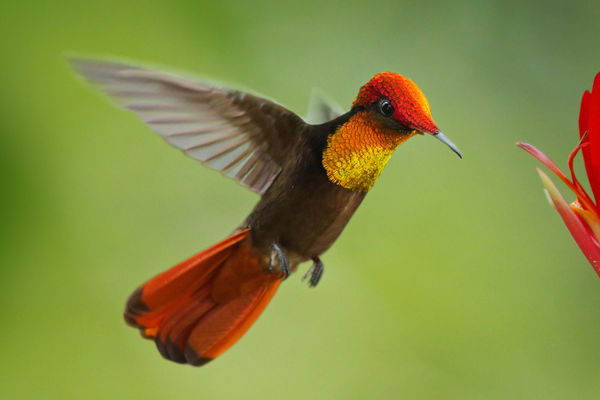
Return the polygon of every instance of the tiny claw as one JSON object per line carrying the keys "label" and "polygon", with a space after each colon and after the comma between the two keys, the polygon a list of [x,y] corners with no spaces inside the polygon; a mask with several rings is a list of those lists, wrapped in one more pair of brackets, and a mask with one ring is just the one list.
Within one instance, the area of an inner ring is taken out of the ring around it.
{"label": "tiny claw", "polygon": [[324,270],[324,265],[318,256],[312,258],[313,262],[312,266],[308,270],[301,280],[305,281],[310,275],[310,279],[308,283],[309,287],[316,287],[320,280],[323,274]]}
{"label": "tiny claw", "polygon": [[[276,243],[273,243],[272,248],[279,258],[279,264],[281,272],[280,276],[283,280],[287,279],[290,274],[290,269],[288,260],[283,251]],[[271,273],[273,273],[272,264],[271,262],[267,270]]]}

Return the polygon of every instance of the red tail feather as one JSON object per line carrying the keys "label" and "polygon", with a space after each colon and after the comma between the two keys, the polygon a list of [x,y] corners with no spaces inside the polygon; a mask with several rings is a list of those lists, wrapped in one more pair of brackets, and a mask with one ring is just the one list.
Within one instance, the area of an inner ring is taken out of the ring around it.
{"label": "red tail feather", "polygon": [[265,272],[264,261],[254,255],[250,246],[250,229],[245,229],[149,280],[131,295],[126,305],[125,318],[129,324],[140,329],[143,336],[154,339],[158,349],[164,357],[175,362],[202,365],[220,355],[238,340],[251,326],[272,298],[281,282],[277,275]]}

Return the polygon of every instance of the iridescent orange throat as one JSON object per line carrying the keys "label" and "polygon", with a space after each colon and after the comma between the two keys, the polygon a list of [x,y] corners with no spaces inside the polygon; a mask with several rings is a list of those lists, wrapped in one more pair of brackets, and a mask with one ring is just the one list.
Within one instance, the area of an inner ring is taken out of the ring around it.
{"label": "iridescent orange throat", "polygon": [[361,192],[368,192],[374,184],[389,159],[396,148],[405,141],[419,132],[415,131],[403,133],[390,129],[383,128],[370,118],[366,112],[359,112],[353,116],[343,125],[338,128],[336,132],[330,135],[327,140],[327,145],[323,153],[322,163],[327,173],[328,179],[334,183],[348,189]]}

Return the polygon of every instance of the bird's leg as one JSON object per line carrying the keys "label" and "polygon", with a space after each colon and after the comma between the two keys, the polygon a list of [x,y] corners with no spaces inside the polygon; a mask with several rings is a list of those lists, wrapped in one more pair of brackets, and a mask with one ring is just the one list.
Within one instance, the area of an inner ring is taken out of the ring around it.
{"label": "bird's leg", "polygon": [[271,274],[273,271],[273,262],[274,256],[278,257],[279,261],[279,268],[281,272],[280,278],[284,280],[289,276],[290,272],[289,262],[286,256],[281,248],[274,242],[272,245],[272,250],[271,261],[269,265],[268,270]]}
{"label": "bird's leg", "polygon": [[312,266],[308,270],[304,276],[303,281],[310,276],[310,279],[308,283],[310,287],[316,287],[320,280],[323,274],[324,270],[324,265],[322,261],[316,256],[312,258],[313,262]]}

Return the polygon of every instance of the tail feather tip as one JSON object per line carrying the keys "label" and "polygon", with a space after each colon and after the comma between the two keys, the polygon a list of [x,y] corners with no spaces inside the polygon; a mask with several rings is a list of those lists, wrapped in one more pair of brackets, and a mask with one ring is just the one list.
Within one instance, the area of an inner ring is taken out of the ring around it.
{"label": "tail feather tip", "polygon": [[149,307],[146,305],[142,299],[142,295],[144,290],[144,286],[139,286],[130,296],[127,301],[124,313],[124,319],[128,325],[142,329],[145,327],[141,326],[136,318],[150,311]]}
{"label": "tail feather tip", "polygon": [[185,353],[185,357],[188,363],[194,366],[202,366],[213,360],[213,358],[205,357],[200,357],[192,347],[188,344],[186,346]]}
{"label": "tail feather tip", "polygon": [[178,346],[174,343],[168,338],[166,343],[162,341],[160,335],[155,336],[155,343],[157,348],[159,352],[164,358],[177,363],[182,364],[187,363],[186,357],[181,351]]}

